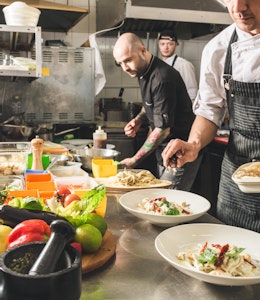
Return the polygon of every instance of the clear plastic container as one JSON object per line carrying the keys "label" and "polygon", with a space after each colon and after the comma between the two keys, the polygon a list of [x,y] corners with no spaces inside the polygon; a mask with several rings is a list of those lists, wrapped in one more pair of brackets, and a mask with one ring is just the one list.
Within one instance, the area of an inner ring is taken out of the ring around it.
{"label": "clear plastic container", "polygon": [[30,143],[28,142],[1,142],[0,145],[0,175],[22,175],[25,171],[27,166],[28,156],[29,152],[30,154]]}

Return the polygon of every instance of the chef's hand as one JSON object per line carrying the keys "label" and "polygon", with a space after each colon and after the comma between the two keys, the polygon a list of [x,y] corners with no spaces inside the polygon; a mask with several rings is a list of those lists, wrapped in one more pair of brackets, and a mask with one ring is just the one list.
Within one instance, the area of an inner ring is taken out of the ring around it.
{"label": "chef's hand", "polygon": [[134,168],[136,165],[136,159],[133,157],[129,158],[125,158],[124,160],[120,161],[120,164],[125,166],[128,167]]}
{"label": "chef's hand", "polygon": [[125,133],[128,137],[135,137],[137,132],[138,132],[141,126],[141,121],[135,118],[133,119],[129,122],[127,124],[124,129]]}
{"label": "chef's hand", "polygon": [[[162,153],[163,163],[165,167],[171,166],[172,167],[182,167],[185,163],[194,161],[198,156],[198,151],[194,144],[183,141],[179,139],[172,139],[167,145],[163,151]],[[171,158],[175,155],[176,155],[177,161],[175,160],[171,160]]]}

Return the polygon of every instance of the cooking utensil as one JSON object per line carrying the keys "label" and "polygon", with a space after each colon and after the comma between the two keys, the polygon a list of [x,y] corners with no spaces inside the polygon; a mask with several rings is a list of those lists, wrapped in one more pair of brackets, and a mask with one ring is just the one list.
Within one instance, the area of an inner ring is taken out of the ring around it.
{"label": "cooking utensil", "polygon": [[54,157],[49,165],[45,170],[45,174],[46,173],[57,163],[58,159],[58,157]]}
{"label": "cooking utensil", "polygon": [[[45,242],[36,242],[24,244],[7,250],[0,257],[0,274],[1,280],[0,299],[11,300],[15,299],[24,300],[32,299],[43,300],[72,299],[79,300],[81,292],[81,254],[74,248],[69,245],[64,246],[64,241],[68,241],[71,233],[70,228],[64,228],[63,224],[57,222],[54,229],[56,236],[56,242],[51,241],[48,243],[53,245],[49,248]],[[38,270],[40,274],[32,275],[28,274],[30,270],[39,256],[43,255],[44,251],[46,260]],[[52,267],[51,262],[55,265],[53,271],[51,272]],[[56,256],[58,258],[55,264]],[[63,252],[60,248],[64,248]],[[48,253],[45,252],[47,248]],[[57,240],[57,235],[59,235]]]}
{"label": "cooking utensil", "polygon": [[36,275],[47,274],[52,273],[55,268],[57,262],[66,244],[73,238],[75,234],[75,230],[68,222],[60,220],[53,221],[50,226],[51,228],[51,234],[50,238],[47,243],[40,255],[30,270],[28,275]]}

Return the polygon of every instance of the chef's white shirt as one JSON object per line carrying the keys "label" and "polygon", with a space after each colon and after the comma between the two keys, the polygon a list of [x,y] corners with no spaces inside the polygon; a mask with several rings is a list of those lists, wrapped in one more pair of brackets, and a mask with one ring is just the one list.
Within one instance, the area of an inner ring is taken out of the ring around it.
{"label": "chef's white shirt", "polygon": [[[191,100],[195,99],[197,95],[198,90],[198,86],[195,73],[195,69],[192,63],[187,60],[183,58],[178,56],[175,62],[173,67],[179,72],[185,84],[186,88]],[[171,55],[173,56],[167,58],[165,61],[168,64],[172,66],[173,61],[175,58],[176,54]]]}
{"label": "chef's white shirt", "polygon": [[213,122],[220,127],[224,119],[227,108],[223,77],[226,54],[229,42],[235,28],[237,29],[238,41],[232,44],[232,78],[237,81],[248,82],[260,82],[260,34],[253,36],[239,29],[232,24],[211,40],[209,42],[205,47],[202,54],[200,76],[199,91],[193,106],[194,113],[204,117]]}

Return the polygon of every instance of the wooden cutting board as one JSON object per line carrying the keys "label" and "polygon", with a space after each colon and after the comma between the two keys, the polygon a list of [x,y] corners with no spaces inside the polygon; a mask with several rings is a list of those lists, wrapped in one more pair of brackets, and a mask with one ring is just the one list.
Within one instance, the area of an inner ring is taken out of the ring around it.
{"label": "wooden cutting board", "polygon": [[101,246],[98,251],[92,254],[84,254],[82,257],[82,274],[87,273],[97,269],[104,265],[115,253],[116,249],[116,240],[115,238],[109,230],[108,229],[103,237],[103,240]]}

